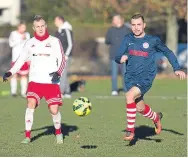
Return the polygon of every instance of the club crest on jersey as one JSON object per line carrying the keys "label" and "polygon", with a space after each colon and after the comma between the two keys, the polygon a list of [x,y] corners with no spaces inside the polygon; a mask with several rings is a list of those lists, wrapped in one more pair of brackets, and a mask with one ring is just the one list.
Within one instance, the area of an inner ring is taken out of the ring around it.
{"label": "club crest on jersey", "polygon": [[50,43],[47,43],[45,47],[51,47]]}
{"label": "club crest on jersey", "polygon": [[145,42],[143,44],[143,48],[147,49],[148,47],[149,49],[149,43]]}

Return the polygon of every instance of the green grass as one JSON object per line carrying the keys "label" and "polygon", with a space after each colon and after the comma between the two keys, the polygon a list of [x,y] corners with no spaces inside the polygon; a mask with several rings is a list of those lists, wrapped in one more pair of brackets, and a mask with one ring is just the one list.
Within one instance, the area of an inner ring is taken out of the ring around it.
{"label": "green grass", "polygon": [[[123,141],[123,131],[125,128],[126,119],[125,118],[125,100],[123,96],[113,97],[110,96],[111,88],[110,80],[93,81],[89,80],[87,83],[85,92],[81,93],[74,93],[72,99],[65,99],[63,107],[61,108],[63,128],[63,133],[65,134],[64,145],[55,145],[55,138],[53,134],[53,127],[52,120],[45,101],[42,101],[34,116],[34,122],[32,136],[34,137],[34,141],[28,145],[24,145],[20,143],[24,137],[24,117],[26,105],[26,100],[21,98],[13,98],[9,96],[0,96],[0,104],[1,108],[0,113],[0,156],[51,156],[78,156],[76,157],[83,156],[122,156],[126,157],[133,156],[139,157],[140,156],[168,156],[185,157],[187,154],[187,133],[186,129],[187,125],[187,116],[186,81],[172,80],[155,80],[152,88],[145,97],[145,101],[151,106],[153,110],[163,112],[165,118],[162,120],[163,126],[163,132],[159,135],[153,135],[153,125],[151,120],[145,118],[138,114],[136,124],[136,134],[138,139],[132,143]],[[91,114],[85,117],[77,117],[72,110],[72,101],[80,96],[84,96],[89,97],[93,105],[93,108]],[[7,83],[0,83],[0,91],[8,89],[10,85]],[[80,147],[85,145],[95,145],[98,147],[94,149],[84,149]],[[162,99],[161,96],[167,96]],[[103,97],[97,97],[95,96],[105,96]]]}

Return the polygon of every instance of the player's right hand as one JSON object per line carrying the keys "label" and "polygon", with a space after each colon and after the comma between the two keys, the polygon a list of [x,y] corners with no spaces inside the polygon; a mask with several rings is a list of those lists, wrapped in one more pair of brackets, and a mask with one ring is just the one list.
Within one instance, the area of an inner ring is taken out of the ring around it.
{"label": "player's right hand", "polygon": [[127,55],[123,55],[121,58],[120,63],[125,63],[126,61],[127,59],[128,61],[128,56]]}
{"label": "player's right hand", "polygon": [[10,72],[6,72],[5,74],[4,72],[3,78],[3,82],[9,81],[7,80],[9,79],[6,79],[12,75],[12,73]]}

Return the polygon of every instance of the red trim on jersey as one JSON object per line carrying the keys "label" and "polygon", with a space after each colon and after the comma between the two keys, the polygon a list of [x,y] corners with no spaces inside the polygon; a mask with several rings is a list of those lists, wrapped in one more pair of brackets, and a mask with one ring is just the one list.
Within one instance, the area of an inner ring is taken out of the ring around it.
{"label": "red trim on jersey", "polygon": [[62,45],[60,41],[61,40],[58,40],[59,42],[60,47],[62,55],[62,59],[61,64],[57,72],[61,75],[65,66],[66,63],[63,49]]}
{"label": "red trim on jersey", "polygon": [[131,50],[130,49],[129,54],[136,56],[139,56],[148,57],[148,52],[141,51],[135,50]]}
{"label": "red trim on jersey", "polygon": [[37,40],[41,41],[46,40],[49,36],[48,30],[46,28],[45,33],[43,36],[38,36],[36,32],[34,32],[34,36]]}

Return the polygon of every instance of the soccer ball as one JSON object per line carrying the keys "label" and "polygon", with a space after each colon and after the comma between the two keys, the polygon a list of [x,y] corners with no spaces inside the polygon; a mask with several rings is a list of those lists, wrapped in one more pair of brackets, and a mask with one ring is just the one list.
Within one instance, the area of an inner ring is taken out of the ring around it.
{"label": "soccer ball", "polygon": [[76,115],[80,116],[84,116],[88,115],[91,111],[92,107],[92,105],[89,99],[85,97],[81,97],[77,99],[73,102],[73,110],[76,114]]}

